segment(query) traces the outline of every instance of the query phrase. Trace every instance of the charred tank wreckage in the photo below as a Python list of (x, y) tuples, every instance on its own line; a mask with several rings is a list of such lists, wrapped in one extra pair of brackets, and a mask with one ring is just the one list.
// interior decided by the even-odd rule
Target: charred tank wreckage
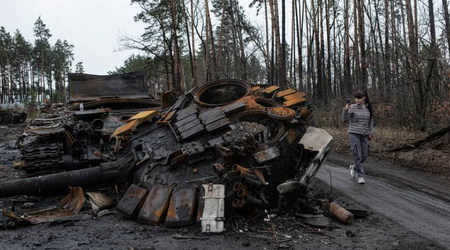
[(27, 118), (28, 114), (24, 109), (24, 105), (20, 103), (2, 103), (4, 104), (0, 104), (0, 125), (4, 125), (17, 124), (25, 122), (26, 118)]
[[(245, 81), (230, 79), (214, 81), (192, 90), (183, 96), (177, 98), (171, 93), (165, 94), (160, 102), (142, 93), (147, 93), (142, 74), (135, 73), (118, 76), (98, 76), (82, 74), (70, 74), (70, 107), (54, 112), (46, 118), (34, 120), (19, 140), (24, 162), (22, 169), (31, 177), (0, 183), (0, 197), (28, 194), (44, 194), (76, 186), (128, 184), (129, 188), (115, 208), (128, 218), (150, 225), (163, 224), (168, 227), (186, 226), (200, 220), (203, 232), (222, 232), (225, 215), (240, 212), (253, 219), (268, 208), (276, 208), (282, 199), (301, 196), (319, 168), (331, 151), (332, 138), (326, 131), (311, 126), (313, 119), (312, 111), (305, 98), (305, 93), (291, 89), (281, 90), (276, 86), (252, 86)], [(78, 111), (81, 101), (85, 110)], [(101, 99), (96, 93), (102, 93)]]

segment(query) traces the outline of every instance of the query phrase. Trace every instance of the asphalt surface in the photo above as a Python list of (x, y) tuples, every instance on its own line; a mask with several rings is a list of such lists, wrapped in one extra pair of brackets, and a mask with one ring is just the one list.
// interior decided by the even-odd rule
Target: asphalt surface
[(325, 165), (317, 173), (315, 177), (329, 184), (332, 189), (338, 190), (358, 202), (363, 204), (369, 208), (372, 212), (381, 214), (394, 222), (424, 238), (432, 241), (446, 249), (450, 249), (450, 204), (448, 201), (448, 192), (450, 188), (438, 178), (430, 179), (426, 175), (414, 172), (401, 170), (395, 171), (389, 170), (389, 166), (381, 166), (375, 162), (368, 163), (366, 169), (368, 173), (365, 177), (366, 184), (362, 185), (357, 183), (355, 178), (352, 178), (345, 157), (335, 157), (331, 156)]

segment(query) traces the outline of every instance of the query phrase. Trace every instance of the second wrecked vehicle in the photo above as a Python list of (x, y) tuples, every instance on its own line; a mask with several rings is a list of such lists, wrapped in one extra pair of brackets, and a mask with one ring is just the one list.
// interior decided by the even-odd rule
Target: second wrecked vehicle
[(69, 74), (69, 93), (68, 106), (61, 105), (56, 107), (43, 109), (39, 117), (31, 121), (18, 141), (24, 163), (22, 170), (26, 171), (28, 176), (34, 176), (73, 170), (97, 165), (102, 162), (100, 154), (112, 154), (106, 144), (114, 130), (125, 123), (132, 116), (140, 111), (158, 109), (160, 105), (159, 101), (154, 99), (148, 92), (148, 88), (145, 82), (145, 73), (140, 72), (126, 74), (102, 76), (76, 73)]
[[(51, 192), (73, 186), (87, 186), (107, 184), (129, 183), (130, 187), (116, 207), (125, 216), (143, 223), (153, 225), (164, 223), (168, 227), (186, 226), (201, 219), (204, 232), (222, 232), (225, 213), (241, 212), (253, 219), (267, 208), (277, 207), (281, 200), (302, 195), (310, 181), (331, 152), (332, 137), (325, 131), (311, 126), (312, 114), (310, 107), (306, 104), (305, 93), (298, 92), (293, 89), (281, 90), (276, 86), (263, 87), (257, 86), (251, 87), (246, 81), (227, 79), (208, 83), (178, 98), (174, 104), (164, 109), (143, 111), (131, 117), (121, 126), (103, 140), (108, 153), (94, 154), (100, 162), (97, 166), (67, 172), (0, 183), (0, 196)], [(84, 136), (84, 140), (90, 140), (93, 136)]]
[(23, 104), (21, 103), (4, 103), (0, 104), (0, 125), (5, 125), (24, 123), (28, 115)]

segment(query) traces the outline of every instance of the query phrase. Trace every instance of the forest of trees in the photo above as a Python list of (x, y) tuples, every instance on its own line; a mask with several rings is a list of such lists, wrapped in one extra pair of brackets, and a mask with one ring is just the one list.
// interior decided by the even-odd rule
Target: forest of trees
[(67, 73), (70, 72), (73, 59), (73, 46), (66, 41), (58, 39), (54, 45), (49, 44), (49, 39), (52, 35), (40, 16), (34, 24), (33, 32), (34, 30), (35, 39), (33, 44), (29, 42), (17, 29), (12, 36), (2, 25), (0, 28), (0, 80), (1, 84), (0, 95), (0, 103), (25, 102), (41, 103), (45, 101), (50, 102), (65, 102), (67, 93), (66, 89), (67, 77)]
[[(438, 1), (428, 0), (310, 0), (300, 1), (252, 0), (251, 4), (245, 1), (225, 0), (131, 0), (132, 4), (140, 6), (141, 11), (135, 15), (135, 21), (144, 23), (147, 27), (144, 34), (138, 38), (120, 35), (119, 49), (134, 49), (140, 51), (139, 55), (133, 55), (125, 61), (123, 66), (109, 72), (113, 74), (142, 70), (147, 72), (148, 81), (153, 91), (159, 92), (171, 89), (181, 93), (212, 80), (223, 78), (236, 78), (245, 80), (251, 83), (277, 85), (283, 88), (293, 88), (307, 92), (310, 100), (316, 105), (325, 107), (335, 100), (342, 100), (357, 89), (367, 89), (378, 111), (388, 116), (395, 125), (423, 130), (444, 122), (448, 123), (449, 93), (450, 24), (447, 0)], [(65, 41), (59, 41), (53, 46), (49, 46), (48, 39), (51, 35), (39, 18), (35, 25), (35, 45), (25, 42), (18, 31), (12, 36), (6, 33), (3, 28), (0, 32), (1, 101), (24, 100), (33, 92), (40, 96), (50, 96), (52, 100), (60, 100), (64, 97), (65, 79), (72, 60), (72, 46)], [(247, 16), (248, 9), (257, 10), (258, 16)], [(255, 19), (262, 20), (262, 24), (256, 25)], [(84, 70), (81, 63), (76, 70)]]

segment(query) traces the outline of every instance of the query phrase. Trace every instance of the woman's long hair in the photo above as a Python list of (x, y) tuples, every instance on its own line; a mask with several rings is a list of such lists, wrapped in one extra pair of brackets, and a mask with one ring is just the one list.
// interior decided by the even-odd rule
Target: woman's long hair
[(370, 99), (367, 93), (367, 91), (363, 90), (359, 90), (354, 93), (354, 97), (360, 99), (364, 97), (365, 97), (365, 104), (367, 105), (370, 115), (370, 119), (372, 119), (373, 114), (373, 110), (372, 105), (370, 101)]

